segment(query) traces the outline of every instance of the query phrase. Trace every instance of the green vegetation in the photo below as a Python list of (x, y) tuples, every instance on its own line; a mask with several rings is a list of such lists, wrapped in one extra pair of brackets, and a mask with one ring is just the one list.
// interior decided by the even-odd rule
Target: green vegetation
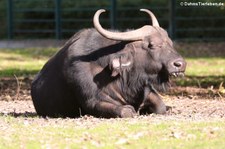
[(0, 77), (9, 76), (14, 76), (14, 75), (18, 76), (33, 75), (37, 73), (42, 67), (44, 64), (49, 58), (52, 55), (58, 50), (54, 48), (41, 49), (39, 48), (29, 48), (27, 49), (0, 49)]
[(188, 58), (187, 61), (188, 61), (187, 74), (187, 75), (192, 76), (218, 76), (225, 75), (225, 58)]
[(206, 149), (210, 148), (212, 149), (225, 148), (225, 121), (199, 121), (195, 122), (191, 121), (166, 121), (168, 122), (160, 121), (154, 121), (150, 119), (142, 117), (141, 121), (135, 118), (133, 119), (99, 119), (93, 118), (85, 119), (87, 118), (71, 119), (53, 119), (27, 118), (19, 117), (15, 118), (11, 117), (0, 117), (0, 123), (5, 127), (0, 127), (0, 148), (68, 148), (132, 148), (173, 149), (188, 149), (193, 148)]
[(183, 86), (194, 86), (207, 88), (212, 86), (217, 87), (223, 82), (225, 81), (225, 58), (221, 58), (215, 57), (211, 58), (207, 57), (208, 58), (186, 58), (187, 63), (186, 76), (185, 78), (177, 79), (177, 84)]
[[(0, 77), (9, 76), (22, 76), (33, 75), (37, 73), (42, 67), (49, 58), (51, 56), (59, 49), (53, 48), (42, 49), (40, 48), (29, 48), (25, 49), (0, 49)], [(214, 86), (218, 87), (220, 83), (225, 80), (225, 59), (216, 57), (211, 58), (207, 57), (205, 58), (186, 58), (187, 64), (188, 62), (186, 73), (186, 77), (181, 79), (176, 79), (178, 84), (184, 86), (196, 86), (207, 87)]]

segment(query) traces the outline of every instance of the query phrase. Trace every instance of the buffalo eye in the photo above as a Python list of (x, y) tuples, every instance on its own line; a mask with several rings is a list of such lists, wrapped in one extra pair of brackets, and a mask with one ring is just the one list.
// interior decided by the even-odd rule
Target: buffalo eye
[(149, 49), (153, 50), (157, 49), (161, 49), (163, 47), (164, 43), (160, 44), (156, 44), (150, 43), (148, 46)]
[(152, 40), (150, 43), (149, 41), (148, 48), (150, 49), (154, 49), (155, 47), (155, 42), (154, 44)]

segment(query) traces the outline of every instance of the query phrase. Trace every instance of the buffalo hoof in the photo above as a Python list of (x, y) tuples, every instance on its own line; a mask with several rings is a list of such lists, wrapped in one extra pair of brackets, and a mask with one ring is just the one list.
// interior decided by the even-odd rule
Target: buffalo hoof
[(158, 107), (155, 113), (158, 114), (166, 114), (167, 108), (165, 105), (161, 105), (163, 106)]
[(126, 106), (122, 106), (121, 109), (120, 114), (121, 118), (128, 118), (136, 116), (137, 114), (134, 108), (135, 107), (133, 107), (129, 105), (124, 105)]

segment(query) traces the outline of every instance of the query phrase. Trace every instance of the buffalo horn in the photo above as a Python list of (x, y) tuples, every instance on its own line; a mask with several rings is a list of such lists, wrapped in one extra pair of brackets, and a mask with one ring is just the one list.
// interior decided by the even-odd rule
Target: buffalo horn
[(149, 15), (151, 18), (152, 22), (152, 26), (160, 27), (158, 21), (155, 16), (150, 10), (146, 9), (140, 9), (140, 11), (146, 12), (148, 15), (149, 13)]
[[(109, 39), (116, 40), (129, 41), (144, 40), (142, 39), (146, 36), (149, 36), (151, 32), (152, 27), (149, 25), (144, 26), (138, 29), (126, 32), (113, 32), (106, 30), (100, 25), (99, 21), (99, 17), (102, 12), (106, 12), (105, 11), (104, 9), (99, 9), (95, 14), (93, 20), (94, 25), (96, 29), (100, 34)], [(153, 26), (159, 26), (158, 22), (155, 16), (149, 10), (145, 9), (141, 9), (141, 11), (147, 12), (151, 17), (152, 18)]]

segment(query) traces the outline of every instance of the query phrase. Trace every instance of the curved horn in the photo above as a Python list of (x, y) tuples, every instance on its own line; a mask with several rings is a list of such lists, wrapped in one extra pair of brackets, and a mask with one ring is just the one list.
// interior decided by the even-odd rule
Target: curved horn
[(115, 40), (130, 41), (142, 40), (144, 37), (150, 34), (150, 27), (152, 26), (145, 26), (141, 28), (134, 30), (126, 32), (111, 32), (107, 30), (106, 30), (100, 25), (99, 21), (99, 17), (102, 12), (106, 12), (105, 11), (104, 9), (101, 9), (97, 11), (94, 16), (93, 21), (95, 27), (98, 32), (105, 37), (109, 39)]
[(155, 16), (150, 10), (146, 9), (141, 9), (139, 10), (147, 13), (148, 13), (151, 18), (152, 22), (152, 26), (160, 27), (157, 19)]

